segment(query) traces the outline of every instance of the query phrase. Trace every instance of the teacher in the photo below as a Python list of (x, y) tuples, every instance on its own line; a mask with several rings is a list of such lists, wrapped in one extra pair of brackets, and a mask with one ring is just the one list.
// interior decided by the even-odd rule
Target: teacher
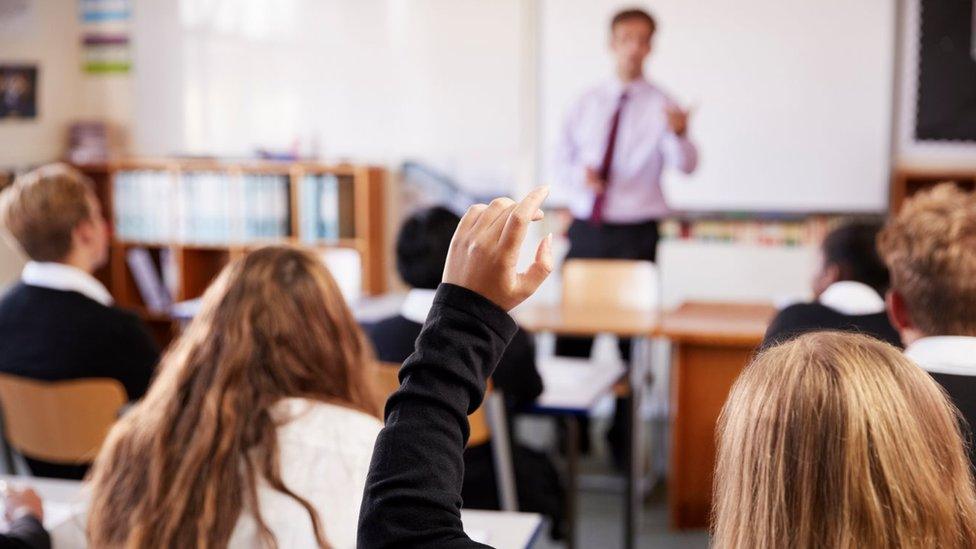
[[(611, 22), (609, 43), (616, 67), (615, 77), (590, 89), (577, 100), (568, 113), (555, 157), (558, 192), (567, 200), (573, 221), (568, 231), (570, 245), (567, 258), (605, 258), (655, 261), (659, 233), (658, 220), (669, 212), (660, 182), (666, 165), (690, 174), (696, 168), (698, 157), (696, 148), (688, 137), (689, 113), (645, 77), (643, 65), (650, 52), (656, 23), (651, 14), (639, 9), (630, 9), (616, 13)], [(557, 338), (555, 353), (566, 356), (590, 356), (592, 338)], [(615, 454), (619, 455), (621, 423), (618, 419), (608, 435)], [(621, 340), (621, 355), (626, 361), (630, 355), (630, 340)], [(584, 436), (583, 451), (588, 446)]]

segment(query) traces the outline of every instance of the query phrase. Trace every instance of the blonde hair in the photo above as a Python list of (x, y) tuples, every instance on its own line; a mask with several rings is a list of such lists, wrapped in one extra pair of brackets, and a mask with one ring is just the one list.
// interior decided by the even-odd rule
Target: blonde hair
[(35, 261), (62, 261), (71, 252), (73, 231), (81, 222), (92, 219), (94, 214), (90, 201), (94, 196), (91, 181), (83, 174), (63, 163), (55, 163), (38, 168), (19, 177), (0, 195), (0, 220), (28, 256)]
[(930, 376), (889, 345), (862, 335), (822, 332), (808, 334), (761, 353), (737, 380), (720, 416), (713, 510), (713, 543), (719, 548), (912, 548), (919, 547), (976, 548), (976, 498), (970, 466), (960, 431), (958, 413)]
[(301, 397), (340, 404), (379, 417), (379, 408), (367, 366), (374, 364), (371, 350), (332, 277), (318, 257), (302, 249), (277, 246), (257, 250), (227, 266), (204, 296), (202, 310), (162, 360), (158, 375), (145, 398), (120, 420), (111, 431), (90, 473), (92, 495), (88, 523), (89, 542), (92, 547), (226, 547), (242, 512), (252, 513), (257, 524), (257, 544), (275, 548), (278, 542), (262, 516), (258, 500), (259, 481), (299, 502), (311, 520), (318, 547), (329, 546), (317, 510), (282, 481), (277, 441), (277, 424), (271, 409), (284, 397)]
[(921, 331), (929, 335), (976, 335), (976, 221), (976, 194), (963, 191), (951, 183), (943, 183), (929, 190), (918, 193), (905, 202), (900, 212), (890, 219), (880, 234), (878, 243), (879, 251), (891, 274), (891, 287), (903, 297), (913, 321)]

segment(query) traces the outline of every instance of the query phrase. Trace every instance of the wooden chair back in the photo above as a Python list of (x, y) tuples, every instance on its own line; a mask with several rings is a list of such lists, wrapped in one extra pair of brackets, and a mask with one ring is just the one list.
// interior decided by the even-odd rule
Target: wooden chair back
[(0, 404), (3, 413), (4, 433), (11, 447), (25, 456), (55, 463), (80, 465), (92, 462), (127, 399), (124, 387), (115, 379), (99, 378), (46, 382), (0, 373)]
[[(387, 398), (400, 387), (398, 376), (400, 364), (380, 362), (375, 369), (377, 373), (375, 377), (377, 392)], [(475, 446), (488, 442), (491, 437), (491, 431), (485, 409), (484, 402), (477, 410), (468, 417), (470, 434), (467, 446)], [(489, 380), (488, 392), (491, 392), (491, 384)]]
[(657, 267), (648, 261), (590, 259), (570, 259), (565, 262), (562, 273), (562, 305), (569, 307), (597, 308), (619, 308), (646, 311), (652, 311), (659, 305), (660, 299)]

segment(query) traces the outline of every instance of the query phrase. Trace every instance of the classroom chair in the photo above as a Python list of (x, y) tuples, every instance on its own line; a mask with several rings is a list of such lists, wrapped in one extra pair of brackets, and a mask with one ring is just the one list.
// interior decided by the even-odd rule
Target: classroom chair
[[(495, 474), (498, 481), (499, 500), (502, 511), (518, 511), (517, 494), (515, 485), (514, 468), (504, 399), (500, 391), (495, 391), (489, 379), (488, 387), (483, 404), (469, 416), (469, 437), (468, 446), (474, 446), (486, 443), (491, 440)], [(387, 397), (397, 390), (400, 385), (398, 375), (400, 364), (394, 363), (379, 363), (376, 368), (375, 382), (377, 390), (383, 395)]]
[(124, 388), (116, 379), (98, 378), (47, 382), (0, 373), (0, 407), (3, 413), (4, 436), (8, 447), (25, 456), (49, 462), (70, 465), (82, 465), (92, 462), (127, 400)]

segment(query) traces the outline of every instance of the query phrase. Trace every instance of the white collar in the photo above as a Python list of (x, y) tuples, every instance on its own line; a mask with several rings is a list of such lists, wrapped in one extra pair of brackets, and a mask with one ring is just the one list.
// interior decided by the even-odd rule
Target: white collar
[(400, 312), (402, 316), (411, 321), (416, 323), (423, 324), (426, 320), (428, 313), (432, 306), (436, 291), (427, 289), (413, 289), (408, 292), (404, 301), (401, 306)]
[(33, 286), (63, 291), (71, 291), (79, 293), (105, 306), (112, 306), (113, 298), (103, 284), (91, 275), (80, 269), (66, 264), (51, 262), (40, 262), (30, 261), (25, 266), (22, 272), (21, 279), (25, 284)]
[(875, 289), (863, 283), (854, 281), (840, 281), (832, 284), (821, 294), (818, 300), (820, 304), (846, 315), (863, 315), (876, 314), (885, 311), (885, 302)]
[(615, 97), (620, 97), (618, 96), (626, 90), (630, 96), (647, 86), (650, 86), (650, 82), (643, 76), (640, 77), (627, 83), (622, 82), (619, 78), (615, 77), (607, 81), (605, 85), (605, 89), (607, 93)]
[(976, 337), (962, 336), (935, 336), (922, 338), (909, 345), (904, 354), (925, 370), (931, 373), (957, 375), (976, 376)]

